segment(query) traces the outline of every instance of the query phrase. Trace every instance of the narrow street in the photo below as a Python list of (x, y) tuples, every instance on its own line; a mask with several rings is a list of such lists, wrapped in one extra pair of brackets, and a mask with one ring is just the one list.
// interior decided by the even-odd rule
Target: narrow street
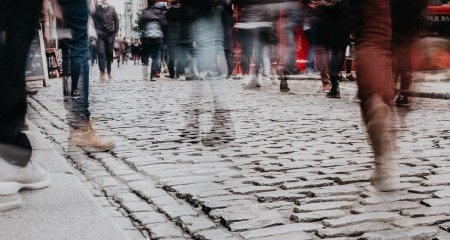
[[(98, 81), (98, 66), (91, 68), (90, 107), (97, 135), (114, 138), (117, 147), (109, 152), (91, 152), (86, 149), (68, 149), (69, 127), (67, 123), (60, 79), (51, 79), (49, 87), (40, 88), (38, 94), (29, 98), (28, 117), (80, 173), (81, 178), (103, 208), (134, 239), (253, 239), (257, 240), (340, 239), (450, 239), (450, 120), (448, 116), (450, 105), (448, 101), (415, 98), (409, 109), (396, 109), (395, 119), (397, 152), (396, 157), (400, 165), (403, 190), (391, 193), (377, 193), (368, 181), (372, 168), (372, 154), (362, 122), (358, 103), (349, 100), (356, 94), (356, 83), (342, 82), (342, 99), (327, 99), (323, 93), (316, 93), (321, 81), (311, 80), (289, 80), (290, 93), (281, 93), (278, 85), (267, 81), (261, 89), (243, 87), (240, 80), (218, 81), (179, 81), (162, 77), (155, 82), (141, 80), (141, 66), (130, 64), (113, 68), (113, 80)], [(431, 89), (422, 85), (423, 92)], [(447, 91), (437, 85), (436, 90)]]

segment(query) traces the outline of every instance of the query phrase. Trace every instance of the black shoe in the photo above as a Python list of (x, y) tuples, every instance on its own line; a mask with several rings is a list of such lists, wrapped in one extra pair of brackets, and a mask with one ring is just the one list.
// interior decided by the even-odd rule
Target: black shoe
[(280, 82), (280, 91), (283, 92), (288, 92), (290, 91), (290, 87), (289, 89), (288, 84), (286, 79), (282, 79)]
[(339, 80), (341, 82), (343, 81), (346, 82), (350, 80), (348, 79), (341, 74), (340, 73), (338, 81)]
[(79, 90), (73, 90), (71, 93), (71, 97), (79, 97), (80, 95), (81, 94), (77, 91)]
[(408, 98), (406, 94), (402, 92), (401, 91), (397, 98), (395, 102), (396, 106), (399, 107), (409, 107), (410, 105)]
[(327, 98), (333, 98), (340, 99), (341, 97), (340, 91), (339, 88), (335, 89), (332, 88), (326, 95)]
[(346, 79), (348, 79), (350, 81), (356, 81), (356, 77), (351, 74), (347, 74), (349, 75), (346, 75)]

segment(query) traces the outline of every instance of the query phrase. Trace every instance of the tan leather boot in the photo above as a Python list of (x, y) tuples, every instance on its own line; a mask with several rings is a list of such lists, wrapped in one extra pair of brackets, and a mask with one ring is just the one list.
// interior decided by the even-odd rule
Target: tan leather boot
[(107, 151), (115, 147), (115, 143), (111, 139), (101, 138), (97, 135), (95, 131), (92, 127), (92, 123), (90, 121), (88, 125), (89, 126), (77, 128), (72, 129), (69, 138), (69, 145), (77, 147), (86, 147), (91, 148), (102, 151)]
[(100, 76), (99, 79), (101, 80), (105, 80), (105, 73), (104, 72), (100, 72)]
[(110, 71), (108, 74), (108, 77), (110, 80), (113, 79), (112, 74)]
[(370, 177), (370, 180), (373, 186), (379, 191), (394, 191), (399, 187), (400, 177), (397, 171), (397, 164), (393, 155), (393, 148), (394, 143), (391, 134), (391, 111), (389, 106), (383, 102), (380, 96), (374, 95), (368, 99), (366, 104), (367, 110), (367, 128), (374, 152), (374, 160), (375, 166), (374, 171)]

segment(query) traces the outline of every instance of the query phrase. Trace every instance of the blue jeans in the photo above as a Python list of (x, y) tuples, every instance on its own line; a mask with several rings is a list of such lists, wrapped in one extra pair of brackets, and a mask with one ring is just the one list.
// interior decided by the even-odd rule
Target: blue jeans
[(154, 76), (155, 73), (160, 71), (161, 67), (161, 43), (143, 43), (142, 46), (142, 61), (143, 65), (149, 65), (149, 58), (151, 58), (152, 59), (151, 72)]
[(316, 54), (316, 50), (317, 34), (315, 29), (313, 28), (311, 28), (305, 31), (305, 32), (309, 45), (309, 47), (307, 55), (307, 61), (308, 61), (307, 65), (307, 69), (312, 70), (312, 69), (316, 70), (315, 58)]
[(73, 127), (87, 126), (90, 117), (89, 106), (89, 46), (87, 25), (89, 13), (88, 10), (87, 1), (83, 0), (73, 0), (71, 1), (62, 1), (60, 4), (64, 20), (65, 27), (71, 31), (72, 37), (71, 39), (64, 39), (63, 43), (65, 48), (70, 49), (71, 74), (72, 82), (78, 83), (77, 88), (80, 94), (79, 98), (75, 99), (66, 99), (65, 104), (66, 108), (69, 112), (67, 117), (69, 124)]

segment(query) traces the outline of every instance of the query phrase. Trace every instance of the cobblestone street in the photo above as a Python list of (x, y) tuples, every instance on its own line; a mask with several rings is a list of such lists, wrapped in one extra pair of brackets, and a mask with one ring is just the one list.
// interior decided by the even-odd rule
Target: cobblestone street
[(91, 152), (86, 149), (68, 149), (69, 128), (67, 124), (60, 79), (51, 79), (49, 87), (40, 88), (38, 94), (29, 98), (28, 117), (79, 172), (79, 176), (101, 205), (133, 239), (209, 239), (213, 240), (244, 239), (262, 240), (335, 239), (450, 239), (450, 136), (449, 101), (417, 98), (409, 109), (397, 109), (396, 120), (397, 157), (400, 167), (403, 190), (391, 193), (377, 193), (368, 181), (372, 168), (372, 154), (361, 119), (359, 105), (349, 100), (356, 94), (356, 85), (352, 82), (342, 82), (342, 99), (327, 99), (324, 93), (316, 93), (321, 81), (311, 80), (288, 80), (291, 93), (281, 93), (278, 85), (267, 81), (261, 89), (244, 88), (240, 80), (218, 81), (179, 81), (162, 77), (155, 82), (141, 80), (141, 66), (131, 64), (113, 68), (113, 80), (98, 81), (98, 66), (91, 68), (91, 111), (97, 134), (115, 139), (116, 148), (109, 152)]

